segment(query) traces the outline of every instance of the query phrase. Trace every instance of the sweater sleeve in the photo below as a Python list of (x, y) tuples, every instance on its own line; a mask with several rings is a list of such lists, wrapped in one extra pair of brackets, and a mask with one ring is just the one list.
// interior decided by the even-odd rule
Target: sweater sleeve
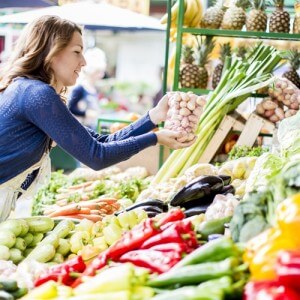
[(85, 111), (78, 108), (78, 104), (81, 99), (82, 99), (83, 95), (83, 87), (79, 85), (72, 90), (68, 101), (69, 110), (76, 116), (85, 116)]
[(101, 142), (108, 142), (122, 140), (126, 139), (130, 137), (139, 136), (148, 132), (157, 127), (151, 120), (149, 114), (150, 113), (147, 113), (141, 118), (122, 129), (118, 131), (113, 134), (105, 135), (101, 135), (89, 128), (86, 128), (92, 136)]
[(94, 169), (98, 170), (128, 159), (135, 154), (144, 149), (157, 143), (157, 136), (153, 133), (145, 133), (138, 136), (134, 136), (119, 140), (100, 142), (96, 139), (74, 118), (60, 98), (52, 88), (46, 85), (31, 87), (26, 90), (26, 97), (23, 103), (23, 110), (28, 120), (34, 124), (55, 141), (62, 148), (77, 159), (86, 165)]

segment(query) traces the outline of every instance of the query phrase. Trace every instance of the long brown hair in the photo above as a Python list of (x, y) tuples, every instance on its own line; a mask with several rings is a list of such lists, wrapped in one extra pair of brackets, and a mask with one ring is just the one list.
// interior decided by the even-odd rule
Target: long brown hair
[(76, 31), (82, 34), (82, 30), (78, 25), (71, 21), (63, 19), (57, 16), (46, 15), (35, 20), (26, 26), (18, 40), (10, 59), (4, 67), (0, 75), (0, 91), (5, 90), (15, 77), (25, 77), (40, 80), (51, 85), (55, 84), (55, 80), (53, 72), (50, 67), (50, 63), (53, 57), (67, 46), (72, 38), (73, 35)]

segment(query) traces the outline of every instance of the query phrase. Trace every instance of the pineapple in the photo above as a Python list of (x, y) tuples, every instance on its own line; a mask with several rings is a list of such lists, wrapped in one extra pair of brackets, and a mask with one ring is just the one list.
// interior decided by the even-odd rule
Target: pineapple
[(220, 81), (222, 74), (223, 69), (226, 56), (231, 56), (231, 47), (230, 43), (225, 43), (220, 46), (220, 62), (215, 68), (213, 73), (212, 82), (212, 87), (215, 89)]
[(298, 68), (299, 70), (300, 62), (300, 51), (299, 51), (296, 49), (292, 49), (287, 52), (286, 57), (289, 62), (290, 66), (290, 70), (285, 72), (283, 75), (283, 76), (292, 82), (299, 88), (300, 88), (300, 78), (297, 72)]
[(212, 36), (207, 36), (204, 42), (203, 43), (203, 39), (199, 44), (199, 38), (197, 39), (198, 43), (198, 57), (199, 73), (200, 81), (199, 88), (205, 89), (207, 88), (208, 80), (208, 72), (206, 68), (206, 64), (208, 63), (210, 55), (215, 45), (215, 43)]
[(295, 10), (295, 17), (293, 25), (293, 33), (295, 34), (299, 34), (300, 32), (300, 0), (296, 0), (298, 1), (295, 1), (295, 6), (294, 4)]
[(192, 47), (185, 45), (183, 45), (182, 52), (183, 57), (182, 62), (182, 64), (179, 76), (179, 81), (182, 88), (195, 88), (199, 87), (200, 83), (200, 79), (199, 70), (198, 66), (195, 64), (194, 59), (194, 51)]
[(242, 45), (238, 47), (237, 47), (234, 52), (235, 52), (237, 57), (242, 58), (240, 59), (244, 60), (246, 56), (248, 51), (246, 46)]
[(202, 18), (201, 23), (201, 27), (204, 28), (212, 29), (216, 29), (220, 28), (221, 23), (223, 19), (225, 9), (223, 5), (223, 0), (218, 0), (214, 5), (214, 6), (208, 8), (205, 12)]
[(228, 8), (224, 15), (221, 27), (222, 29), (235, 30), (242, 30), (243, 26), (245, 25), (246, 19), (246, 15), (245, 11), (248, 7), (249, 5), (249, 0), (236, 0), (231, 7)]
[(285, 33), (289, 33), (290, 29), (290, 16), (288, 12), (283, 10), (284, 2), (284, 0), (273, 0), (274, 6), (275, 4), (276, 9), (271, 15), (269, 22), (269, 31), (272, 32)]
[(266, 31), (267, 23), (267, 16), (265, 11), (266, 3), (265, 5), (266, 0), (251, 0), (251, 4), (252, 8), (248, 14), (246, 18), (246, 27), (247, 31), (260, 31), (264, 32)]

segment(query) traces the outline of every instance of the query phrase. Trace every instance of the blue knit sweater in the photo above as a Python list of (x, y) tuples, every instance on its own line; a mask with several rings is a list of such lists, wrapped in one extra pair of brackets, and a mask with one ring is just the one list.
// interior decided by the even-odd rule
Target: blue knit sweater
[(142, 150), (157, 143), (157, 138), (155, 134), (150, 132), (155, 126), (151, 121), (148, 114), (115, 134), (107, 135), (101, 135), (81, 125), (73, 116), (52, 87), (41, 81), (24, 78), (16, 78), (7, 89), (0, 94), (0, 184), (5, 182), (19, 174), (40, 160), (49, 142), (49, 137), (53, 140), (62, 148), (85, 165), (97, 170), (104, 168), (125, 160)]

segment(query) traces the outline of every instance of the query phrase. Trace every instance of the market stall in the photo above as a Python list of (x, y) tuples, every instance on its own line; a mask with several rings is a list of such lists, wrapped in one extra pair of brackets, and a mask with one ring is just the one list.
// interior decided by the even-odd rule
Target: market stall
[[(177, 88), (165, 94), (170, 108), (164, 128), (183, 132), (182, 141), (197, 140), (189, 148), (173, 151), (163, 163), (158, 172), (151, 172), (143, 165), (115, 166), (98, 171), (85, 167), (76, 169), (67, 175), (62, 171), (52, 172), (50, 182), (39, 190), (31, 202), (30, 215), (19, 218), (12, 217), (0, 224), (0, 299), (51, 299), (90, 300), (94, 299), (121, 300), (213, 299), (280, 300), (299, 299), (300, 243), (297, 234), (300, 222), (300, 91), (298, 86), (285, 76), (274, 76), (273, 71), (285, 58), (276, 47), (259, 43), (252, 48), (244, 58), (232, 55), (229, 63), (224, 64), (222, 73), (214, 90), (199, 92), (199, 85), (184, 87), (183, 68), (179, 69), (180, 50), (174, 73)], [(191, 7), (201, 9), (201, 1), (179, 0), (169, 11), (168, 23), (178, 12), (180, 23), (177, 28), (180, 39), (186, 29), (179, 27), (184, 24), (196, 31), (202, 18)], [(251, 113), (242, 117), (236, 110), (239, 105), (258, 95), (258, 91), (266, 93)], [(185, 60), (184, 64), (195, 70), (194, 64)], [(270, 138), (272, 143), (264, 144), (265, 137)], [(177, 41), (177, 52), (182, 43)]]

